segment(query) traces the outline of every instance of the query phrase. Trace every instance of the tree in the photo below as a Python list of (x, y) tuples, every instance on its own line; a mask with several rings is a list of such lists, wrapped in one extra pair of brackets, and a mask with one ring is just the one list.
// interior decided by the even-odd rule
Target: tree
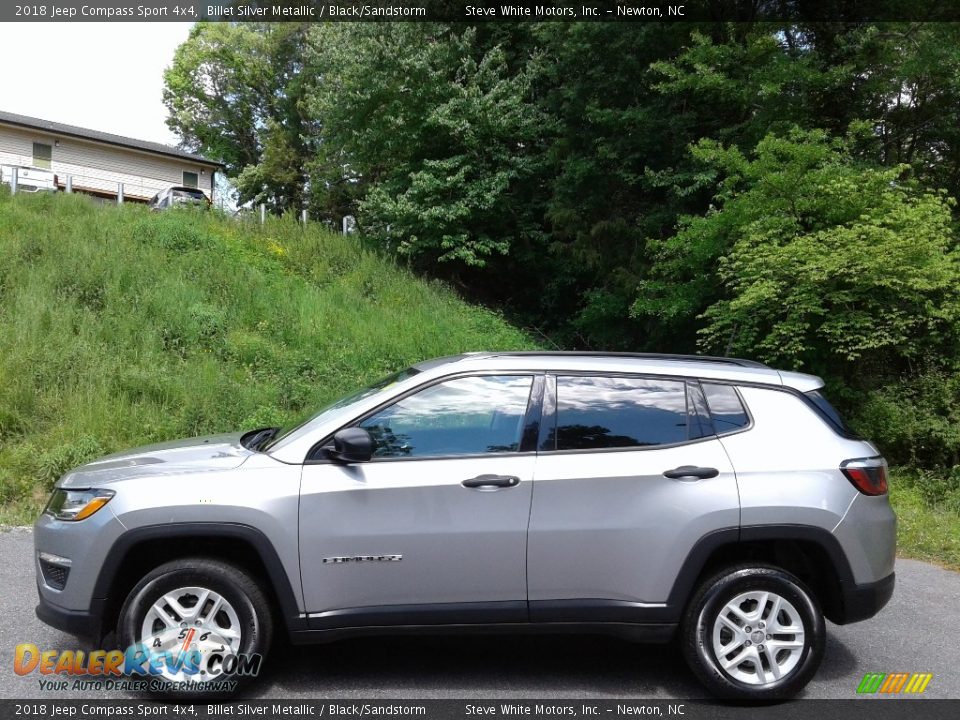
[(302, 76), (302, 45), (306, 26), (294, 23), (201, 23), (195, 25), (186, 41), (177, 48), (172, 65), (164, 74), (164, 102), (169, 111), (168, 126), (179, 135), (185, 148), (224, 161), (228, 175), (235, 179), (240, 195), (240, 202), (267, 202), (275, 212), (300, 208), (306, 184), (304, 164), (308, 154), (307, 119), (302, 115), (300, 102), (308, 79)]
[(388, 23), (380, 25), (366, 23), (318, 25), (311, 33), (308, 63), (320, 80), (307, 103), (313, 116), (323, 119), (318, 157), (314, 165), (321, 188), (334, 188), (349, 183), (365, 191), (356, 205), (363, 229), (397, 252), (443, 272), (444, 263), (458, 269), (484, 266), (492, 256), (508, 254), (514, 242), (534, 225), (517, 189), (534, 172), (536, 159), (532, 152), (544, 119), (529, 99), (532, 71), (528, 65), (516, 73), (508, 72), (507, 56), (501, 47), (480, 48), (475, 30), (432, 24)]
[[(927, 191), (909, 177), (909, 167), (884, 168), (857, 163), (852, 154), (855, 138), (831, 139), (826, 132), (794, 130), (785, 137), (767, 135), (749, 156), (713, 141), (701, 141), (693, 153), (721, 179), (713, 210), (702, 216), (685, 218), (678, 233), (664, 244), (676, 253), (685, 248), (710, 248), (719, 255), (717, 273), (724, 296), (709, 306), (702, 316), (706, 323), (700, 334), (703, 349), (752, 356), (786, 367), (806, 367), (854, 385), (869, 367), (876, 376), (897, 372), (932, 355), (951, 356), (957, 348), (960, 313), (960, 258), (957, 254), (950, 209), (953, 204), (943, 193)], [(634, 307), (636, 313), (657, 309), (658, 299), (641, 294)]]

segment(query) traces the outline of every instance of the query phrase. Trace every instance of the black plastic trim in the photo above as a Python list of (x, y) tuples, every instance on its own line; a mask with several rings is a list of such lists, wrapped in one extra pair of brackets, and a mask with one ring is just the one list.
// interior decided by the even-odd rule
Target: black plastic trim
[(92, 601), (90, 609), (82, 611), (66, 609), (49, 602), (40, 591), (38, 586), (39, 602), (35, 608), (36, 617), (44, 623), (54, 628), (82, 639), (98, 643), (102, 637), (102, 621), (104, 613), (105, 601), (96, 599)]
[(540, 623), (549, 622), (582, 623), (611, 622), (641, 624), (662, 621), (668, 607), (662, 604), (649, 604), (607, 599), (577, 599), (573, 600), (538, 600), (529, 602), (531, 622)]
[(414, 604), (375, 606), (343, 609), (311, 614), (308, 617), (310, 630), (321, 630), (354, 627), (386, 627), (410, 625), (422, 626), (491, 623), (526, 623), (528, 619), (527, 601), (513, 601), (427, 604), (418, 605)]
[(895, 572), (874, 583), (854, 585), (850, 587), (843, 593), (844, 613), (838, 624), (847, 624), (861, 621), (873, 617), (886, 606), (892, 596), (895, 586)]
[(539, 374), (534, 377), (533, 385), (529, 399), (527, 411), (524, 420), (519, 452), (536, 452), (538, 445), (542, 414), (545, 379), (545, 375)]
[(129, 530), (117, 538), (107, 554), (96, 581), (93, 592), (94, 602), (105, 603), (118, 571), (129, 552), (138, 544), (148, 540), (203, 537), (230, 538), (246, 541), (254, 548), (267, 571), (271, 587), (277, 596), (287, 629), (291, 632), (307, 628), (306, 622), (299, 610), (293, 587), (275, 549), (264, 533), (251, 526), (238, 523), (214, 522), (186, 522), (145, 526)]
[(838, 539), (826, 529), (803, 525), (776, 525), (746, 526), (741, 528), (740, 541), (798, 540), (814, 543), (826, 552), (839, 583), (840, 607), (830, 614), (829, 619), (836, 624), (848, 624), (872, 617), (886, 604), (893, 592), (894, 574), (875, 583), (863, 584), (856, 583), (847, 557)]
[(576, 357), (618, 358), (689, 362), (701, 362), (734, 365), (738, 367), (772, 369), (768, 366), (758, 361), (740, 358), (730, 358), (714, 356), (682, 354), (656, 353), (641, 353), (606, 351), (516, 351), (512, 352), (491, 352), (483, 357)]
[(667, 599), (666, 607), (661, 611), (664, 621), (679, 622), (685, 607), (693, 593), (697, 582), (711, 555), (723, 546), (736, 545), (741, 538), (741, 531), (737, 528), (726, 528), (710, 532), (699, 539), (688, 554), (678, 573)]
[(826, 529), (807, 525), (791, 524), (741, 526), (740, 541), (797, 540), (814, 542), (826, 552), (841, 583), (851, 586), (855, 584), (852, 571), (846, 556), (838, 539)]
[(327, 643), (346, 638), (375, 635), (394, 635), (409, 636), (436, 635), (515, 634), (524, 635), (555, 634), (597, 634), (610, 635), (644, 643), (666, 643), (672, 641), (677, 629), (677, 623), (644, 624), (607, 622), (595, 623), (548, 623), (505, 623), (376, 626), (347, 627), (321, 630), (300, 631), (291, 634), (291, 642), (295, 645)]

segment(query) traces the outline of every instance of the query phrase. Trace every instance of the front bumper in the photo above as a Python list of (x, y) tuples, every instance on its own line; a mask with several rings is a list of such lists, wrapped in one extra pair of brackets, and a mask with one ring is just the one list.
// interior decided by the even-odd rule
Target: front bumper
[(832, 619), (839, 624), (848, 624), (864, 620), (875, 616), (882, 608), (886, 606), (893, 593), (895, 585), (895, 573), (891, 573), (886, 577), (874, 583), (848, 585), (841, 589), (842, 595), (843, 611), (842, 616)]
[(59, 630), (97, 644), (103, 637), (103, 626), (102, 622), (105, 600), (93, 600), (89, 610), (74, 610), (61, 607), (47, 600), (38, 586), (39, 602), (35, 609), (36, 617), (46, 624)]

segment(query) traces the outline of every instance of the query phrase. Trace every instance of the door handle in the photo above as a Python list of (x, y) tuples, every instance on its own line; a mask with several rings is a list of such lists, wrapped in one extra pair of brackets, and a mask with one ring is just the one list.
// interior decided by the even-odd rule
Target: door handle
[(520, 480), (517, 476), (511, 476), (488, 474), (483, 474), (476, 477), (462, 481), (461, 485), (466, 488), (482, 489), (487, 488), (491, 489), (498, 488), (506, 488), (518, 486)]
[(719, 475), (719, 471), (715, 468), (705, 467), (698, 467), (689, 465), (685, 465), (663, 472), (664, 476), (670, 479), (708, 479), (713, 478)]

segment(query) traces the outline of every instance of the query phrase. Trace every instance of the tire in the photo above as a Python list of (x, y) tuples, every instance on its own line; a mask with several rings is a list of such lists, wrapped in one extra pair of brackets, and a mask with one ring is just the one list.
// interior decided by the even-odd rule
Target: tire
[(772, 566), (752, 564), (732, 567), (708, 579), (699, 586), (688, 606), (681, 624), (682, 652), (693, 672), (712, 694), (725, 699), (742, 700), (781, 700), (794, 696), (811, 680), (822, 660), (825, 644), (825, 624), (817, 598), (799, 579), (783, 570)]
[[(117, 632), (121, 648), (125, 650), (138, 643), (159, 654), (166, 652), (157, 674), (133, 675), (130, 679), (147, 681), (149, 693), (181, 697), (224, 695), (231, 694), (254, 673), (237, 668), (230, 671), (230, 660), (224, 661), (229, 655), (261, 656), (256, 671), (261, 670), (272, 641), (273, 623), (270, 603), (259, 583), (243, 569), (219, 560), (197, 557), (174, 560), (157, 567), (140, 580), (129, 594), (119, 614)], [(216, 681), (216, 685), (196, 688), (196, 682)], [(187, 641), (196, 653), (181, 655)], [(189, 659), (178, 670), (177, 661), (181, 656)], [(165, 661), (173, 661), (173, 671)]]

